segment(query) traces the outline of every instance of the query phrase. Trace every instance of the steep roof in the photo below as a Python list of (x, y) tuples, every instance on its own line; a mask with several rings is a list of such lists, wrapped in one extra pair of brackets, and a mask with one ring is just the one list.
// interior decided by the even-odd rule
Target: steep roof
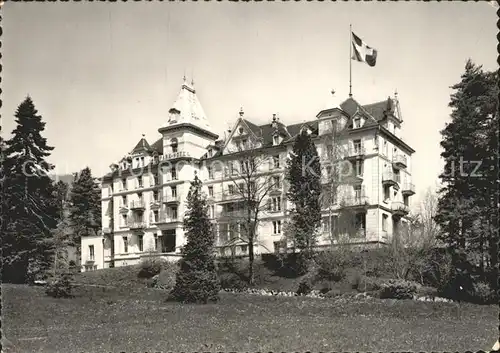
[(152, 148), (144, 137), (142, 137), (140, 141), (139, 141), (131, 152), (131, 154), (136, 154), (144, 152), (152, 152)]
[(151, 145), (151, 149), (154, 151), (158, 152), (159, 155), (162, 155), (163, 153), (163, 138), (159, 138), (158, 140)]
[(188, 85), (185, 78), (179, 93), (175, 101), (169, 111), (169, 119), (167, 123), (162, 126), (163, 128), (183, 124), (190, 124), (213, 133), (212, 129), (201, 104), (192, 85)]

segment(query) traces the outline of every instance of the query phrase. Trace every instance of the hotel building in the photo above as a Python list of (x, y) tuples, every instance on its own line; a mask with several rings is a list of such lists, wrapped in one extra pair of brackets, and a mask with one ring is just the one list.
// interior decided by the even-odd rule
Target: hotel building
[[(332, 229), (338, 228), (338, 217), (346, 209), (353, 215), (354, 231), (341, 237), (351, 243), (384, 245), (406, 221), (405, 216), (409, 213), (410, 197), (416, 192), (411, 175), (411, 156), (415, 151), (401, 139), (402, 120), (397, 96), (363, 106), (351, 97), (318, 113), (315, 118), (304, 122), (287, 125), (275, 115), (271, 115), (267, 124), (256, 124), (241, 110), (232, 129), (220, 137), (213, 129), (198, 99), (194, 87), (184, 81), (177, 98), (169, 111), (168, 121), (158, 129), (160, 136), (151, 145), (143, 136), (131, 151), (118, 162), (111, 165), (111, 172), (102, 178), (102, 235), (81, 238), (82, 271), (136, 264), (148, 256), (159, 256), (176, 261), (186, 240), (182, 224), (190, 183), (196, 174), (202, 182), (209, 204), (209, 214), (213, 221), (216, 234), (216, 249), (219, 256), (244, 255), (249, 251), (236, 215), (241, 209), (241, 195), (238, 191), (241, 184), (242, 155), (250, 149), (253, 155), (268, 162), (259, 164), (259, 173), (254, 182), (270, 185), (263, 194), (254, 248), (256, 254), (282, 250), (285, 221), (292, 206), (286, 199), (285, 169), (287, 156), (291, 152), (295, 137), (304, 129), (312, 136), (324, 166), (322, 181), (326, 191), (332, 183), (328, 161), (334, 159), (349, 167), (348, 177), (336, 189), (335, 196), (322, 199), (322, 227), (319, 231), (318, 246), (336, 242)], [(332, 127), (343, 133), (332, 137)]]

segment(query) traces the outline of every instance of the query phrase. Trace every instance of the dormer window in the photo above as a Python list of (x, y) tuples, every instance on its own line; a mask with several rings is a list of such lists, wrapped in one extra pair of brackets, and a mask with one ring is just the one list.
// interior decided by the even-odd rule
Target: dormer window
[(353, 128), (360, 128), (361, 126), (361, 119), (358, 115), (358, 117), (355, 117), (353, 123)]
[(213, 151), (210, 147), (210, 149), (208, 149), (208, 156), (211, 157), (213, 156)]
[(273, 138), (273, 145), (279, 145), (279, 137), (278, 135), (274, 135)]
[(243, 127), (239, 127), (238, 131), (241, 136), (244, 132), (244, 131)]
[(176, 138), (172, 138), (171, 140), (171, 144), (172, 152), (174, 153), (178, 151), (178, 142)]

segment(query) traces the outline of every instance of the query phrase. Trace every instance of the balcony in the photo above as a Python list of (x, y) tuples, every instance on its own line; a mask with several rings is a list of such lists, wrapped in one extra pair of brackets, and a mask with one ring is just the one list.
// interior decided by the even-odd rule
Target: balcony
[(414, 195), (415, 193), (415, 185), (412, 183), (404, 183), (402, 189), (402, 194), (407, 196)]
[(222, 197), (222, 201), (233, 200), (242, 198), (242, 195), (236, 191), (232, 193), (230, 193), (226, 191), (227, 192), (223, 192)]
[(178, 196), (166, 196), (166, 194), (164, 198), (163, 196), (163, 203), (168, 204), (179, 204), (181, 202), (181, 198)]
[(402, 202), (397, 201), (393, 201), (391, 205), (391, 209), (393, 213), (393, 216), (399, 216), (399, 217), (407, 215), (409, 212), (409, 206), (406, 205)]
[(157, 197), (152, 199), (150, 204), (150, 208), (154, 210), (154, 209), (158, 209), (161, 208), (162, 198), (161, 196), (157, 196)]
[(132, 221), (127, 223), (128, 227), (132, 230), (141, 230), (145, 228), (146, 226), (145, 222), (143, 221)]
[(145, 208), (145, 204), (143, 200), (134, 200), (136, 201), (131, 201), (129, 207), (130, 210), (144, 210)]
[(168, 224), (182, 222), (182, 218), (177, 215), (178, 216), (175, 216), (163, 214), (164, 215), (160, 215), (157, 222), (154, 223), (159, 224)]
[(103, 227), (102, 231), (104, 235), (105, 234), (111, 234), (112, 232), (112, 228), (110, 227)]
[(348, 159), (360, 159), (364, 158), (365, 152), (365, 148), (362, 146), (356, 146), (352, 147), (349, 147), (345, 154), (345, 158)]
[(363, 194), (359, 195), (356, 195), (352, 197), (344, 198), (342, 203), (340, 204), (346, 207), (361, 207), (365, 206), (369, 204), (369, 200), (368, 197)]
[(392, 162), (393, 168), (398, 169), (403, 169), (407, 167), (407, 157), (403, 155), (395, 155), (393, 158)]
[(397, 174), (392, 172), (384, 172), (382, 176), (382, 184), (384, 185), (393, 186), (397, 187), (399, 182), (400, 182), (400, 175)]

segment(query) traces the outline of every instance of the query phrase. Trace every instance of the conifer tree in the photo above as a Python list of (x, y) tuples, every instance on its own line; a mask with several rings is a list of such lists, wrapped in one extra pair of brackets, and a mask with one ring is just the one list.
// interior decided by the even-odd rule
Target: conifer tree
[(46, 161), (54, 147), (47, 145), (46, 138), (41, 136), (46, 126), (29, 96), (19, 106), (15, 114), (17, 126), (12, 134), (12, 138), (6, 142), (2, 149), (2, 197), (3, 201), (2, 218), (3, 277), (3, 281), (20, 282), (25, 282), (28, 278), (30, 268), (41, 271), (48, 266), (51, 253), (46, 241), (51, 235), (51, 231), (57, 227), (57, 210), (54, 199), (54, 185), (48, 174), (54, 167)]
[(294, 205), (291, 215), (291, 221), (290, 226), (293, 231), (292, 235), (295, 245), (300, 251), (299, 259), (302, 264), (300, 272), (307, 271), (307, 264), (312, 255), (313, 247), (316, 243), (317, 229), (320, 225), (321, 221), (321, 207), (320, 203), (321, 187), (321, 165), (316, 147), (306, 130), (302, 130), (296, 139), (291, 156), (287, 162), (286, 178), (289, 186), (287, 197)]
[(220, 288), (215, 266), (214, 241), (214, 233), (212, 230), (212, 225), (209, 219), (206, 199), (202, 192), (201, 188), (202, 184), (196, 175), (191, 185), (187, 200), (187, 212), (184, 219), (184, 228), (187, 239), (187, 243), (182, 250), (183, 257), (180, 261), (180, 266), (176, 276), (176, 284), (171, 294), (174, 299), (181, 302), (202, 303), (217, 301)]
[(92, 175), (90, 168), (86, 167), (76, 176), (71, 188), (70, 198), (71, 206), (70, 205), (69, 223), (74, 235), (73, 240), (73, 244), (79, 252), (81, 242), (81, 236), (96, 235), (101, 227), (101, 194), (100, 189)]
[(436, 220), (443, 231), (439, 238), (449, 246), (456, 261), (455, 266), (461, 268), (462, 272), (471, 272), (467, 269), (480, 268), (478, 273), (468, 273), (469, 276), (478, 276), (484, 281), (489, 280), (492, 286), (496, 286), (496, 277), (494, 273), (497, 265), (498, 221), (498, 198), (499, 194), (498, 183), (498, 126), (499, 122), (498, 109), (498, 74), (494, 72), (486, 72), (469, 60), (466, 65), (461, 81), (452, 87), (453, 91), (449, 105), (452, 109), (451, 121), (442, 131), (442, 140), (441, 145), (444, 150), (441, 155), (445, 160), (445, 168), (440, 177), (444, 187), (440, 192)]

